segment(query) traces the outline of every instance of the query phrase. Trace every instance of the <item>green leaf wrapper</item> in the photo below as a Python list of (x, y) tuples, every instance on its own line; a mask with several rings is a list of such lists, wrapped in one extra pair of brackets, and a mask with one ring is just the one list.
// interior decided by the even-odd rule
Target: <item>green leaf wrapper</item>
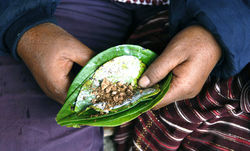
[(114, 112), (110, 112), (106, 114), (102, 114), (96, 111), (92, 108), (88, 108), (79, 112), (74, 111), (75, 102), (77, 98), (82, 86), (93, 74), (100, 66), (114, 58), (125, 55), (129, 55), (137, 57), (141, 61), (148, 66), (154, 61), (157, 56), (155, 53), (150, 50), (134, 45), (121, 45), (114, 47), (110, 48), (100, 53), (91, 59), (83, 68), (78, 74), (72, 83), (68, 91), (67, 98), (65, 103), (62, 108), (59, 112), (56, 118), (57, 123), (62, 126), (73, 127), (79, 127), (83, 125), (96, 126), (104, 126), (108, 127), (117, 126), (129, 121), (137, 117), (141, 114), (151, 109), (159, 102), (160, 102), (168, 90), (172, 76), (172, 74), (170, 74), (164, 79), (159, 83), (160, 87), (158, 92), (154, 95), (145, 98), (141, 98), (136, 102), (125, 107), (120, 108)]

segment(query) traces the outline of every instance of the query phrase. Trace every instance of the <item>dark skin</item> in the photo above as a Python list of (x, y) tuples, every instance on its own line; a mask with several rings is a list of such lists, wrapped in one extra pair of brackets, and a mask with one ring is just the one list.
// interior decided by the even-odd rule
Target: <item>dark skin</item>
[(70, 72), (74, 63), (84, 66), (87, 62), (94, 54), (94, 52), (84, 45), (74, 37), (58, 26), (50, 23), (45, 23), (32, 28), (23, 35), (20, 40), (18, 44), (17, 51), (19, 55), (25, 63), (33, 75), (39, 85), (45, 93), (46, 95), (60, 103), (63, 104), (65, 100), (68, 89), (72, 81), (73, 77)]
[(210, 33), (201, 26), (191, 26), (186, 28), (180, 32), (172, 39), (163, 52), (149, 67), (144, 73), (139, 82), (142, 87), (146, 87), (151, 86), (163, 79), (171, 70), (173, 74), (173, 78), (169, 90), (161, 102), (154, 107), (155, 110), (165, 106), (175, 101), (187, 99), (195, 97), (200, 91), (209, 75), (216, 64), (219, 60), (221, 56), (221, 51), (219, 46), (216, 41)]
[[(164, 98), (154, 109), (160, 108), (172, 102), (193, 97), (198, 94), (212, 70), (220, 58), (221, 54), (220, 48), (216, 41), (210, 33), (201, 26), (190, 26), (177, 34), (170, 42), (163, 52), (149, 67), (143, 75), (139, 82), (142, 87), (146, 87), (151, 86), (161, 80), (171, 71), (173, 72), (174, 76), (172, 81), (170, 90)], [(67, 91), (73, 78), (70, 72), (74, 63), (84, 66), (87, 62), (95, 53), (60, 27), (50, 23), (45, 23), (29, 29), (21, 38), (18, 44), (17, 51), (19, 55), (25, 63), (46, 95), (62, 104), (64, 103)]]

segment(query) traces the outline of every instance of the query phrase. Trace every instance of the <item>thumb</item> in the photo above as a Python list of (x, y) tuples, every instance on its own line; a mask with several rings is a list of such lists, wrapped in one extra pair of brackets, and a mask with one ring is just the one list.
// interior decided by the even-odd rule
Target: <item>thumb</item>
[(76, 40), (76, 41), (71, 47), (71, 51), (69, 55), (70, 55), (69, 59), (73, 62), (74, 62), (80, 65), (80, 66), (84, 66), (94, 54), (94, 51), (93, 51), (89, 48), (80, 42), (81, 41)]
[(184, 60), (174, 53), (174, 51), (169, 49), (170, 48), (166, 48), (164, 52), (152, 63), (144, 73), (140, 79), (138, 83), (141, 87), (146, 88), (144, 87), (149, 87), (155, 84), (161, 80), (173, 69)]

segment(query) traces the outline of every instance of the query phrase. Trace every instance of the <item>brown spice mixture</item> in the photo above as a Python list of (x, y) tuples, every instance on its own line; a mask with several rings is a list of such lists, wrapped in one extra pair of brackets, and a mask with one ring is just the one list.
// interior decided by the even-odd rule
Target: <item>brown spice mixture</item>
[(106, 102), (106, 104), (104, 108), (106, 110), (110, 110), (110, 108), (121, 104), (127, 99), (132, 98), (133, 94), (134, 96), (134, 91), (132, 85), (130, 85), (122, 84), (121, 82), (113, 83), (107, 80), (107, 78), (104, 78), (100, 86), (94, 89), (92, 93), (95, 95), (96, 95), (96, 99), (94, 99), (93, 98), (92, 103)]

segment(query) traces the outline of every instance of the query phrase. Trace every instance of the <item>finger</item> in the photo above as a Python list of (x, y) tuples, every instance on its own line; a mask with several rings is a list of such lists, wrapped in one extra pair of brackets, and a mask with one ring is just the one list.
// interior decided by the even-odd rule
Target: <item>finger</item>
[(158, 110), (158, 109), (163, 107), (169, 104), (178, 100), (182, 100), (183, 98), (179, 95), (183, 93), (183, 89), (180, 87), (178, 87), (178, 82), (179, 84), (178, 80), (179, 80), (177, 77), (173, 76), (172, 82), (171, 82), (169, 91), (166, 94), (162, 100), (162, 101), (157, 104), (153, 109), (154, 110)]
[(195, 97), (198, 94), (207, 78), (208, 74), (204, 72), (200, 73), (199, 70), (195, 70), (194, 68), (201, 68), (198, 63), (198, 62), (190, 60), (187, 60), (187, 61), (177, 66), (173, 71), (174, 76), (173, 76), (170, 87), (169, 91), (167, 92), (162, 101), (155, 106), (154, 109), (155, 110), (165, 106), (173, 102), (191, 98)]
[(69, 58), (71, 61), (76, 63), (82, 66), (84, 66), (90, 58), (94, 55), (94, 51), (93, 51), (86, 46), (84, 45), (80, 42), (71, 46), (72, 47), (71, 51), (72, 50), (74, 51), (70, 53), (70, 57)]
[(182, 57), (186, 55), (182, 55), (178, 54), (178, 51), (174, 51), (176, 50), (170, 47), (167, 47), (163, 53), (149, 66), (140, 79), (138, 83), (141, 87), (147, 87), (151, 86), (155, 84), (164, 78), (172, 69), (185, 60), (186, 59)]
[[(182, 71), (183, 65), (184, 67), (185, 70), (185, 64), (187, 63), (182, 63), (184, 64), (180, 65), (173, 70), (173, 78), (172, 78), (169, 90), (164, 97), (161, 102), (156, 105), (153, 109), (154, 110), (156, 110), (165, 106), (173, 102), (185, 99), (188, 97), (187, 94), (189, 89), (188, 84), (189, 86), (189, 82), (188, 78), (184, 77), (181, 76), (183, 75), (179, 73), (184, 71)], [(186, 76), (188, 76), (187, 74)]]
[(73, 44), (69, 43), (67, 49), (64, 50), (64, 53), (61, 53), (62, 56), (59, 56), (56, 60), (55, 58), (56, 62), (54, 65), (52, 73), (49, 75), (51, 75), (55, 76), (50, 78), (52, 80), (51, 85), (53, 87), (55, 88), (50, 88), (48, 89), (53, 90), (52, 95), (54, 99), (61, 103), (63, 103), (66, 98), (68, 89), (73, 80), (74, 76), (72, 73), (72, 68), (74, 63), (76, 63), (82, 66), (84, 66), (87, 62), (94, 54), (94, 52), (80, 42), (81, 41), (76, 40)]

